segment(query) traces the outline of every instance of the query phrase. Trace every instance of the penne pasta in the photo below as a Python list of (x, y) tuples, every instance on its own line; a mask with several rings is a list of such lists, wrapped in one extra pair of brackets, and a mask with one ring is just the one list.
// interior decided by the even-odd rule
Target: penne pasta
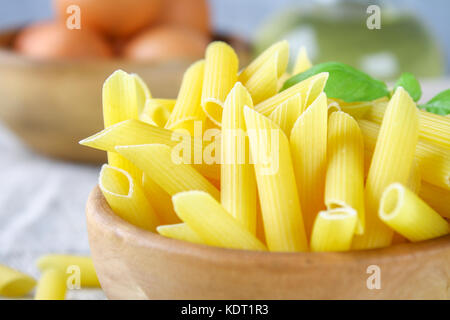
[(447, 221), (431, 208), (427, 204), (411, 191), (399, 183), (393, 183), (386, 188), (381, 198), (379, 212), (379, 216), (382, 221), (397, 232), (413, 242), (426, 240), (442, 236), (449, 233), (449, 225)]
[[(450, 118), (438, 115), (422, 110), (418, 110), (419, 124), (419, 137), (424, 140), (424, 142), (432, 143), (445, 148), (450, 149)], [(366, 119), (377, 123), (381, 123), (387, 104), (382, 102), (373, 104), (365, 116)]]
[(192, 242), (190, 243), (204, 244), (204, 242), (200, 236), (196, 233), (185, 223), (177, 223), (179, 224), (162, 225), (157, 227), (157, 232), (162, 235), (169, 238), (185, 241)]
[(66, 281), (67, 278), (64, 272), (59, 269), (50, 268), (45, 270), (42, 275), (38, 282), (35, 295), (35, 300), (64, 300), (65, 298), (67, 286)]
[[(187, 144), (187, 154), (188, 158), (186, 162), (191, 163), (203, 175), (214, 180), (220, 180), (220, 166), (214, 163), (210, 164), (206, 163), (202, 158), (204, 147), (201, 139), (193, 139), (189, 135), (185, 135), (165, 129), (136, 120), (126, 120), (103, 130), (79, 142), (80, 144), (105, 151), (116, 152), (114, 147), (122, 145), (131, 145), (152, 144), (154, 143), (167, 145), (171, 147), (175, 147), (181, 144), (184, 146)], [(200, 150), (200, 160), (198, 164), (195, 163), (196, 150)]]
[(330, 102), (332, 103), (328, 103), (327, 112), (328, 112), (328, 116), (329, 118), (331, 114), (338, 111), (342, 111), (340, 105), (336, 102)]
[(179, 223), (180, 221), (173, 208), (171, 197), (167, 192), (158, 185), (155, 181), (145, 174), (143, 174), (142, 181), (142, 185), (146, 195), (151, 205), (155, 210), (157, 215), (160, 219), (162, 224), (172, 224)]
[(202, 90), (201, 103), (203, 109), (205, 113), (215, 124), (220, 126), (221, 121), (223, 104), (229, 92), (237, 81), (238, 64), (238, 58), (232, 47), (223, 42), (217, 41), (211, 43), (207, 48), (206, 52), (204, 74), (204, 85)]
[(420, 168), (416, 160), (413, 163), (406, 185), (411, 191), (417, 194), (419, 194), (421, 187), (422, 182), (421, 181), (421, 175)]
[(153, 125), (160, 127), (164, 127), (165, 126), (174, 107), (177, 100), (171, 99), (149, 99), (146, 104), (143, 110), (139, 115), (139, 120), (147, 123)]
[(209, 193), (198, 191), (185, 191), (172, 196), (175, 210), (181, 219), (197, 234), (201, 237), (206, 244), (214, 246), (237, 249), (256, 250), (261, 251), (268, 250), (260, 241), (225, 210)]
[(173, 131), (161, 128), (138, 120), (130, 119), (131, 120), (126, 120), (111, 126), (91, 136), (80, 141), (80, 144), (93, 148), (110, 152), (115, 152), (115, 147), (119, 145), (143, 144), (150, 143), (156, 143), (165, 144), (169, 146), (175, 146), (179, 142), (173, 139), (174, 135)]
[(190, 66), (184, 74), (177, 100), (172, 112), (165, 126), (167, 128), (171, 130), (182, 129), (189, 131), (191, 136), (195, 136), (194, 125), (196, 122), (204, 126), (206, 116), (202, 109), (201, 103), (203, 82), (205, 66), (205, 60), (200, 60)]
[(256, 104), (273, 96), (277, 93), (278, 89), (278, 69), (280, 56), (277, 52), (276, 54), (269, 58), (245, 83), (243, 83), (250, 93), (254, 103)]
[(416, 105), (407, 92), (400, 86), (395, 92), (390, 101), (385, 114), (376, 143), (375, 150), (371, 162), (365, 188), (366, 218), (365, 230), (363, 235), (356, 235), (353, 242), (353, 248), (358, 249), (366, 249), (384, 247), (391, 244), (393, 234), (392, 230), (381, 221), (378, 216), (379, 203), (382, 193), (387, 186), (394, 182), (407, 183), (414, 160), (414, 154), (418, 138), (418, 119)]
[(311, 251), (315, 252), (334, 251), (350, 251), (352, 240), (358, 220), (357, 213), (355, 210), (349, 207), (342, 207), (340, 208), (330, 209), (326, 211), (320, 211), (315, 220), (311, 237)]
[[(421, 191), (422, 186), (422, 182), (420, 168), (416, 160), (414, 160), (411, 170), (409, 174), (408, 179), (406, 184), (408, 188), (417, 194)], [(373, 150), (371, 150), (367, 148), (365, 148), (364, 153), (364, 176), (367, 177), (373, 153)]]
[(221, 203), (225, 209), (230, 214), (253, 234), (256, 234), (256, 182), (253, 167), (248, 160), (249, 150), (244, 115), (243, 111), (245, 106), (253, 107), (252, 99), (249, 93), (241, 83), (237, 82), (225, 101), (222, 120), (221, 155)]
[(341, 111), (338, 111), (331, 114), (328, 120), (327, 165), (325, 191), (325, 203), (328, 209), (347, 207), (353, 208), (357, 214), (357, 226), (355, 232), (362, 235), (364, 229), (364, 151), (363, 138), (357, 122), (349, 115)]
[(281, 104), (270, 114), (269, 118), (279, 126), (283, 131), (286, 135), (290, 135), (290, 133), (295, 122), (300, 115), (303, 109), (303, 101), (300, 94), (296, 94), (285, 101)]
[(325, 93), (321, 93), (312, 105), (302, 113), (295, 123), (290, 136), (290, 142), (299, 197), (307, 235), (310, 236), (316, 214), (321, 210), (325, 208), (324, 201), (325, 179), (327, 167), (327, 99)]
[(194, 169), (191, 165), (176, 162), (181, 159), (176, 159), (170, 147), (160, 144), (147, 144), (145, 145), (119, 146), (115, 148), (119, 153), (132, 162), (171, 196), (182, 191), (199, 190), (209, 193), (216, 199), (220, 199), (220, 193), (210, 182)]
[(306, 110), (316, 99), (323, 91), (325, 87), (328, 77), (327, 73), (321, 76), (313, 76), (311, 82), (307, 91), (306, 94), (302, 112)]
[(270, 251), (307, 251), (307, 243), (295, 179), (288, 140), (279, 127), (269, 119), (245, 106), (244, 114), (247, 130), (249, 137), (251, 154), (254, 165), (263, 219), (266, 241)]
[[(138, 119), (140, 110), (145, 106), (139, 104), (145, 103), (145, 97), (140, 96), (139, 93), (146, 95), (146, 91), (138, 84), (142, 83), (137, 76), (131, 75), (121, 70), (117, 70), (110, 76), (106, 80), (103, 85), (102, 93), (103, 115), (105, 128), (125, 120), (132, 119)], [(108, 152), (108, 162), (110, 165), (124, 170), (131, 174), (134, 178), (138, 178), (142, 174), (131, 163), (116, 153), (112, 153)]]
[[(260, 103), (255, 106), (255, 110), (264, 115), (264, 116), (268, 116), (282, 103), (294, 95), (299, 94), (303, 97), (305, 97), (305, 101), (304, 108), (305, 108), (309, 105), (308, 102), (314, 101), (319, 94), (323, 89), (328, 78), (328, 73), (324, 72), (326, 73), (321, 73), (304, 80), (289, 88)], [(312, 91), (311, 84), (315, 84)], [(313, 95), (318, 94), (315, 96)]]
[(136, 74), (131, 74), (130, 76), (135, 80), (136, 90), (137, 100), (138, 110), (138, 114), (141, 114), (148, 101), (152, 98), (151, 92), (146, 84), (140, 76)]
[(372, 107), (372, 103), (370, 102), (360, 102), (356, 103), (347, 103), (339, 104), (341, 110), (347, 113), (356, 119), (360, 119), (364, 117), (370, 109)]
[(240, 73), (238, 79), (241, 83), (245, 84), (264, 64), (274, 56), (279, 55), (277, 61), (279, 65), (277, 67), (277, 78), (281, 77), (284, 73), (287, 67), (289, 59), (289, 43), (285, 39), (274, 44), (267, 49), (262, 53), (255, 59), (244, 69)]
[[(448, 190), (450, 190), (450, 153), (448, 149), (424, 141), (419, 139), (415, 151), (415, 159), (420, 168), (422, 179), (427, 182)], [(370, 150), (374, 149), (380, 127), (376, 123), (365, 120), (357, 120), (363, 134), (365, 146)]]
[(11, 297), (11, 298), (20, 297), (27, 295), (36, 285), (36, 281), (30, 276), (1, 264), (0, 265), (0, 296)]
[(139, 101), (143, 102), (138, 99), (138, 91), (136, 77), (121, 70), (117, 70), (110, 76), (106, 80), (103, 85), (102, 93), (104, 125), (106, 128), (119, 122), (130, 119), (137, 119), (139, 114)]
[(296, 59), (293, 69), (292, 75), (295, 75), (303, 72), (307, 70), (312, 67), (312, 64), (307, 54), (306, 49), (304, 46), (300, 47), (300, 48), (298, 53)]
[(427, 204), (442, 216), (450, 220), (450, 191), (443, 189), (428, 183), (422, 183), (419, 194), (420, 198), (424, 200)]
[(91, 258), (86, 256), (63, 255), (61, 254), (48, 254), (39, 258), (36, 264), (39, 270), (43, 272), (48, 269), (58, 269), (64, 273), (67, 273), (69, 267), (74, 266), (78, 267), (80, 272), (80, 285), (83, 287), (101, 287)]
[(149, 202), (141, 186), (137, 184), (135, 180), (124, 170), (107, 165), (103, 165), (100, 173), (99, 182), (99, 186), (103, 194), (111, 208), (115, 213), (123, 219), (139, 227), (147, 230), (154, 231), (159, 223), (159, 219)]

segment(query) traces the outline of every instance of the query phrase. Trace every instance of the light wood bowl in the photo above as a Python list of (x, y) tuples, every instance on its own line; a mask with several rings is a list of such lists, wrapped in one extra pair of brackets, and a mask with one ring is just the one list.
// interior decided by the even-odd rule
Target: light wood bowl
[[(399, 244), (385, 249), (343, 253), (279, 253), (259, 252), (225, 249), (193, 244), (167, 238), (138, 228), (122, 220), (112, 212), (98, 187), (92, 191), (87, 204), (87, 219), (89, 239), (92, 257), (102, 287), (109, 299), (450, 299), (450, 236), (414, 244), (410, 243)], [(381, 271), (381, 289), (367, 289), (367, 279), (372, 275), (367, 273), (367, 267), (377, 265)]]
[[(101, 97), (102, 83), (114, 71), (120, 68), (128, 72), (138, 73), (148, 85), (154, 97), (163, 98), (175, 98), (184, 72), (194, 60), (182, 59), (156, 63), (136, 62), (116, 59), (92, 61), (83, 60), (39, 61), (17, 54), (9, 48), (14, 37), (14, 32), (4, 32), (0, 37), (0, 120), (21, 138), (32, 149), (42, 154), (68, 160), (95, 162), (105, 162), (105, 153), (78, 145), (78, 141), (98, 131), (103, 128)], [(243, 64), (249, 60), (249, 50), (246, 43), (236, 38), (226, 37), (221, 39), (229, 42), (234, 46)]]

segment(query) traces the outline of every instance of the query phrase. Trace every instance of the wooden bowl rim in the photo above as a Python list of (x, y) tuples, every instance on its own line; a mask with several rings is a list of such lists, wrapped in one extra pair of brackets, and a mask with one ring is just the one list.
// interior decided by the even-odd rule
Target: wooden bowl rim
[(354, 263), (371, 265), (378, 263), (414, 260), (417, 255), (432, 255), (438, 252), (450, 252), (450, 235), (431, 240), (414, 243), (403, 243), (385, 248), (346, 252), (297, 252), (293, 253), (250, 251), (215, 247), (187, 242), (169, 238), (139, 228), (123, 220), (112, 211), (98, 186), (96, 186), (89, 196), (86, 210), (88, 225), (94, 223), (101, 229), (113, 234), (136, 246), (143, 247), (153, 250), (161, 250), (173, 255), (189, 256), (194, 259), (211, 262), (215, 264), (257, 266), (264, 267), (282, 266), (284, 270), (288, 269), (295, 270), (300, 265), (307, 265), (311, 267), (321, 265)]

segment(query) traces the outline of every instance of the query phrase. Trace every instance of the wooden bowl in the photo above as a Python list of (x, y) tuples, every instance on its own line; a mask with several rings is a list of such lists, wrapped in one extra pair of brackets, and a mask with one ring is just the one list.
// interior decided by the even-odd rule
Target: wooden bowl
[[(138, 73), (148, 85), (154, 97), (163, 98), (175, 98), (184, 72), (194, 60), (182, 59), (156, 63), (136, 62), (116, 59), (92, 61), (70, 61), (66, 60), (56, 61), (39, 61), (17, 54), (9, 48), (14, 36), (14, 32), (4, 32), (0, 37), (0, 119), (30, 147), (37, 152), (54, 157), (70, 160), (94, 162), (104, 162), (106, 153), (81, 146), (77, 142), (103, 128), (101, 94), (103, 82), (113, 71), (120, 68), (128, 72)], [(246, 63), (249, 58), (249, 50), (246, 44), (239, 39), (227, 37), (223, 38), (215, 38), (228, 41), (235, 47), (242, 62)]]
[[(113, 213), (97, 186), (92, 192), (87, 203), (87, 219), (89, 239), (92, 257), (102, 287), (109, 299), (450, 299), (450, 236), (414, 244), (406, 243), (382, 249), (342, 253), (279, 253), (259, 252), (225, 249), (193, 244), (167, 238), (138, 228), (124, 221)], [(370, 266), (379, 267), (381, 289), (368, 289), (367, 280), (375, 274), (366, 272)]]

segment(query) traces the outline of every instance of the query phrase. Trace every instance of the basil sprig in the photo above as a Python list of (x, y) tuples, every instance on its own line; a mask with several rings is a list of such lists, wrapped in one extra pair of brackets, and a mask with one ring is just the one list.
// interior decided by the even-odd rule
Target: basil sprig
[(422, 105), (419, 106), (419, 108), (426, 110), (426, 111), (440, 115), (445, 115), (443, 116), (450, 114), (450, 89), (448, 89), (441, 92), (434, 97), (426, 103)]
[(400, 77), (395, 84), (393, 91), (394, 92), (399, 87), (403, 87), (409, 94), (413, 100), (417, 102), (420, 98), (422, 94), (422, 92), (420, 84), (413, 74), (408, 72), (404, 72), (406, 73), (402, 73)]
[(328, 97), (340, 99), (346, 102), (371, 101), (389, 95), (389, 92), (385, 83), (381, 81), (374, 79), (367, 74), (343, 63), (335, 62), (326, 62), (314, 66), (304, 72), (289, 78), (284, 84), (281, 90), (282, 91), (310, 77), (323, 72), (328, 72), (329, 76), (324, 90)]

